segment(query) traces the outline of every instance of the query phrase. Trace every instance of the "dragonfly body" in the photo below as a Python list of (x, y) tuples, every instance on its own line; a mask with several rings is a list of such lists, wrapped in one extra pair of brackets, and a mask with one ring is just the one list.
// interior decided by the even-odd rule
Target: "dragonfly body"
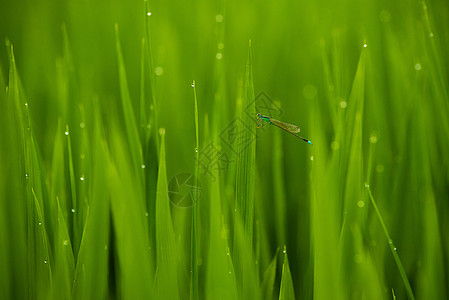
[(302, 140), (312, 145), (312, 142), (296, 134), (296, 133), (300, 132), (300, 128), (298, 126), (283, 122), (258, 113), (257, 116), (257, 120), (258, 118), (259, 122), (256, 127), (261, 127), (263, 126), (263, 122), (266, 122), (270, 124), (278, 127), (301, 139)]

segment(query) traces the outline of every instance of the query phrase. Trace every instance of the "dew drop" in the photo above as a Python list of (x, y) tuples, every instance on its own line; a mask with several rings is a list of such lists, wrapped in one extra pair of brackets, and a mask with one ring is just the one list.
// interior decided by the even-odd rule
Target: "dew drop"
[(397, 249), (397, 247), (394, 247), (393, 250), (396, 251)]
[(371, 186), (367, 183), (365, 183), (365, 187), (368, 188)]
[(232, 274), (232, 272), (230, 271), (227, 273)]
[(224, 43), (220, 42), (220, 44), (219, 42), (217, 46), (218, 48), (218, 49), (222, 50), (224, 47)]
[(143, 169), (145, 169), (146, 165), (145, 167), (145, 164), (142, 164), (141, 167)]
[(377, 138), (377, 134), (375, 133), (371, 133), (370, 139), (370, 143), (374, 144), (377, 143), (378, 139)]
[(353, 259), (355, 263), (359, 264), (361, 263), (363, 259), (362, 255), (358, 254), (356, 254)]
[(384, 171), (384, 166), (382, 164), (378, 164), (376, 167), (376, 171), (379, 173), (385, 172)]
[(194, 80), (191, 84), (191, 87), (195, 87), (195, 83)]
[(314, 160), (314, 156), (310, 156), (310, 160), (313, 161)]
[(49, 262), (46, 260), (44, 260), (44, 264), (47, 264)]
[(433, 32), (430, 32), (429, 34), (429, 38), (430, 36), (431, 38), (435, 36), (434, 35)]
[(221, 60), (222, 58), (222, 53), (218, 52), (216, 55), (216, 59)]
[(423, 68), (422, 67), (420, 63), (416, 63), (414, 67), (415, 69), (415, 70), (419, 71)]
[(357, 202), (358, 207), (363, 208), (365, 205), (364, 201), (360, 200)]
[(286, 252), (285, 248), (283, 251), (284, 255)]
[(68, 136), (69, 134), (69, 132), (67, 131), (65, 131), (65, 135)]
[(161, 66), (157, 66), (159, 67), (156, 67), (154, 71), (157, 76), (159, 76), (163, 75), (164, 71), (164, 70)]
[(342, 109), (345, 109), (347, 106), (347, 102), (343, 100), (343, 102), (342, 100), (339, 104)]
[(25, 176), (27, 180), (29, 178), (29, 174), (26, 173)]
[(228, 252), (225, 254), (228, 256), (230, 256), (230, 253)]
[(340, 145), (338, 141), (333, 141), (331, 144), (331, 149), (334, 150), (338, 150), (340, 147)]
[(148, 217), (149, 215), (149, 213), (147, 212), (145, 212), (145, 216)]
[(82, 122), (79, 124), (80, 128), (83, 128), (81, 129), (85, 128), (85, 124), (86, 123)]
[(71, 210), (72, 213), (75, 213), (75, 209), (73, 207)]
[(42, 222), (38, 222), (38, 225), (41, 226), (42, 224)]
[(85, 154), (81, 154), (80, 157), (80, 159), (84, 160), (85, 158)]
[(147, 12), (147, 16), (151, 16), (153, 14), (151, 12)]
[(198, 148), (195, 148), (195, 152), (197, 153), (198, 152)]
[(223, 20), (223, 15), (219, 14), (217, 15), (216, 15), (215, 19), (217, 23), (221, 23)]
[(81, 181), (84, 181), (85, 177), (84, 179), (84, 175), (83, 174), (80, 178)]
[(365, 44), (364, 42), (363, 47), (366, 48), (367, 46), (366, 42)]
[(165, 134), (165, 128), (160, 128), (159, 131), (160, 134), (163, 135)]
[(386, 23), (390, 21), (391, 17), (391, 16), (390, 12), (386, 10), (382, 10), (379, 15), (379, 18), (381, 22)]
[(64, 246), (67, 246), (68, 244), (68, 240), (64, 240), (63, 243)]
[(28, 106), (28, 103), (25, 103), (25, 106)]

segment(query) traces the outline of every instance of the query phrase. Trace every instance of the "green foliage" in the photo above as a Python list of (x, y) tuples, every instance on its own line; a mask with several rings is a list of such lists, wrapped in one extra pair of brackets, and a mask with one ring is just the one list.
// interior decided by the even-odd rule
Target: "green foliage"
[[(449, 85), (448, 81), (449, 7), (446, 1), (335, 2), (247, 1), (238, 2), (197, 0), (192, 2), (111, 1), (107, 3), (90, 1), (0, 2), (0, 37), (7, 45), (0, 53), (0, 286), (0, 299), (415, 299), (444, 299), (448, 298), (449, 226)], [(257, 127), (256, 112), (302, 127), (299, 135), (311, 140), (313, 147), (274, 126)]]

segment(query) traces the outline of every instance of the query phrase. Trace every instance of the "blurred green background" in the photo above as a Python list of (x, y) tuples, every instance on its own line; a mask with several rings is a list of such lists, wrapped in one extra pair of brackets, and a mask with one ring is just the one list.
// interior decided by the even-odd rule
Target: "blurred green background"
[[(449, 6), (447, 1), (238, 1), (0, 1), (0, 39), (7, 42), (0, 52), (0, 220), (0, 299), (81, 298), (86, 299), (217, 298), (390, 299), (443, 299), (448, 298), (449, 208), (449, 147), (448, 88)], [(248, 148), (255, 147), (255, 158), (225, 144), (228, 126), (237, 119), (248, 120), (247, 108), (266, 114), (258, 96), (273, 107), (280, 107), (271, 117), (301, 126), (301, 135), (314, 143), (313, 147), (271, 125), (257, 130), (250, 124), (248, 134), (258, 132)], [(201, 190), (196, 206), (178, 206), (167, 197), (166, 186), (178, 173), (195, 174), (198, 160)], [(205, 151), (210, 144), (217, 147), (219, 154), (231, 161), (222, 170), (204, 171)], [(389, 244), (369, 194), (370, 189), (394, 244)], [(196, 149), (193, 79), (198, 103), (199, 145)], [(241, 207), (251, 207), (241, 226), (237, 220)], [(165, 128), (165, 158), (160, 151), (164, 144), (158, 128)], [(404, 273), (393, 256), (395, 250), (402, 263)], [(248, 41), (251, 40), (251, 59), (248, 65)], [(97, 250), (105, 244), (106, 254)]]

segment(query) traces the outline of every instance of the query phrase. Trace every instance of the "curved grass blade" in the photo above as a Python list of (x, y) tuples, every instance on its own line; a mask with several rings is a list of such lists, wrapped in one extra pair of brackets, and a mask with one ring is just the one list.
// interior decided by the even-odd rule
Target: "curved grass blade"
[(383, 230), (388, 242), (390, 249), (395, 261), (406, 289), (408, 297), (413, 300), (415, 299), (411, 286), (409, 282), (404, 268), (402, 264), (398, 254), (396, 250), (396, 246), (394, 245), (393, 241), (390, 236), (382, 217), (373, 196), (370, 188), (369, 185), (365, 185), (368, 191), (371, 202), (375, 210), (377, 216), (381, 224)]

